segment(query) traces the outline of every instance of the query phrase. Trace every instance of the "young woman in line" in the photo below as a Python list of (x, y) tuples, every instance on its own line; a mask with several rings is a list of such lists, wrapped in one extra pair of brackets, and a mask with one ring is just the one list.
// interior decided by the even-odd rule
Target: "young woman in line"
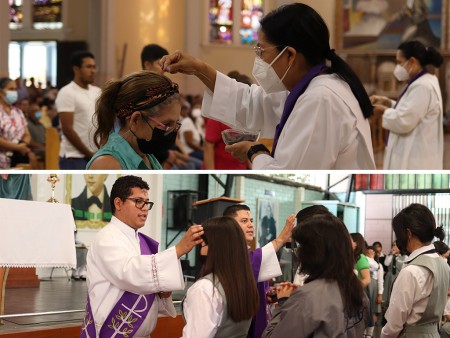
[(281, 284), (277, 291), (277, 295), (279, 307), (275, 311), (263, 337), (279, 338), (294, 337), (298, 338), (321, 337), (335, 338), (340, 337), (361, 338), (368, 323), (369, 313), (369, 301), (358, 278), (354, 272), (354, 262), (351, 238), (344, 224), (334, 215), (320, 214), (309, 217), (294, 229), (292, 237), (298, 244), (297, 257), (300, 268), (300, 273), (308, 275), (303, 286), (297, 288), (290, 283)]
[(258, 307), (258, 293), (249, 258), (247, 246), (243, 232), (236, 220), (230, 217), (216, 217), (203, 222), (204, 240), (200, 253), (206, 259), (202, 273), (202, 277), (188, 289), (183, 305), (183, 312), (186, 324), (183, 330), (183, 338), (245, 338), (250, 326), (252, 317), (256, 314)]
[(385, 316), (387, 323), (382, 329), (381, 338), (395, 337), (422, 338), (440, 338), (439, 325), (446, 304), (449, 285), (449, 271), (447, 263), (437, 254), (432, 241), (436, 236), (443, 241), (445, 234), (442, 226), (436, 227), (434, 215), (426, 206), (419, 204), (411, 204), (396, 215), (392, 221), (392, 226), (395, 233), (397, 245), (400, 251), (408, 254), (403, 267), (399, 273), (393, 285), (389, 306)]

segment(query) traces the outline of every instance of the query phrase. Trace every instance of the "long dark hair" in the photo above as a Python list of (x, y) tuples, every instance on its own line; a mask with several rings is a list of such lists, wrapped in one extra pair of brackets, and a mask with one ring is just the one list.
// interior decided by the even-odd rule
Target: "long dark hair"
[(313, 9), (306, 4), (296, 3), (292, 3), (278, 8), (267, 14), (261, 21), (261, 28), (268, 40), (276, 46), (280, 51), (286, 46), (290, 46), (303, 55), (310, 66), (314, 66), (325, 62), (326, 58), (331, 61), (331, 72), (335, 73), (349, 85), (361, 108), (363, 114), (366, 119), (373, 114), (373, 108), (366, 91), (360, 80), (351, 67), (330, 48), (329, 41), (330, 38), (329, 31), (322, 17)]
[(404, 42), (399, 45), (398, 50), (402, 51), (403, 54), (406, 59), (413, 57), (417, 59), (422, 67), (424, 67), (428, 65), (432, 65), (438, 68), (442, 65), (443, 61), (442, 55), (435, 48), (431, 46), (427, 47), (422, 43), (416, 40)]
[(352, 239), (356, 244), (356, 248), (354, 250), (354, 255), (355, 261), (356, 263), (359, 259), (360, 255), (365, 253), (366, 251), (366, 243), (364, 237), (359, 233), (351, 233), (350, 235)]
[(305, 282), (307, 283), (317, 279), (323, 279), (336, 281), (340, 290), (345, 312), (351, 317), (363, 308), (363, 289), (361, 284), (353, 270), (354, 264), (353, 251), (350, 236), (343, 222), (332, 214), (320, 214), (309, 217), (299, 226), (297, 225), (292, 234), (292, 238), (300, 244), (297, 255), (300, 266), (300, 272), (310, 275)]
[(206, 220), (203, 224), (204, 233), (203, 237), (208, 247), (208, 252), (202, 276), (204, 276), (212, 273), (215, 278), (218, 278), (224, 290), (226, 297), (228, 313), (232, 320), (236, 322), (250, 319), (256, 314), (259, 303), (258, 293), (255, 280), (250, 263), (247, 246), (243, 232), (238, 223), (232, 217), (217, 217)]
[[(97, 147), (105, 145), (113, 128), (117, 117), (121, 127), (126, 124), (126, 117), (118, 117), (118, 115), (121, 109), (129, 107), (131, 103), (145, 96), (149, 90), (160, 88), (164, 86), (169, 86), (173, 83), (169, 78), (150, 71), (140, 71), (129, 74), (120, 80), (112, 80), (106, 83), (99, 98), (96, 103), (96, 108), (93, 120), (94, 125), (96, 128), (94, 135), (94, 141)], [(157, 116), (162, 106), (170, 104), (174, 100), (179, 100), (179, 94), (175, 93), (160, 103), (148, 109), (135, 109), (145, 111), (147, 116)]]

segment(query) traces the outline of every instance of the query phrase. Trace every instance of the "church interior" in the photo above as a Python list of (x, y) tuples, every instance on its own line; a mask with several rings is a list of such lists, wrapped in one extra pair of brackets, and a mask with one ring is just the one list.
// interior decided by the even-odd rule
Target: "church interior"
[[(97, 66), (95, 85), (101, 87), (109, 80), (118, 78), (141, 69), (140, 54), (143, 46), (152, 43), (160, 44), (170, 53), (179, 50), (203, 60), (225, 74), (234, 71), (250, 76), (254, 59), (253, 46), (257, 39), (258, 20), (272, 9), (291, 2), (286, 0), (184, 1), (165, 0), (124, 2), (101, 0), (95, 1), (81, 0), (76, 2), (19, 0), (2, 2), (0, 21), (0, 76), (9, 76), (22, 82), (22, 86), (45, 92), (50, 88), (58, 89), (66, 84), (71, 71), (67, 61), (73, 50), (87, 49), (95, 55)], [(389, 2), (380, 0), (351, 1), (337, 0), (301, 1), (315, 9), (324, 19), (330, 31), (330, 45), (355, 71), (369, 95), (375, 94), (395, 98), (400, 94), (403, 85), (394, 79), (392, 74), (395, 67), (395, 50), (407, 30), (414, 30), (405, 21), (394, 21), (388, 16), (401, 11), (404, 1), (398, 0)], [(445, 60), (441, 67), (429, 70), (438, 77), (442, 93), (444, 118), (444, 169), (450, 169), (450, 157), (447, 115), (450, 108), (450, 32), (448, 0), (429, 0), (427, 18), (432, 31), (420, 41), (437, 47)], [(383, 169), (383, 159), (388, 131), (383, 128), (380, 116), (376, 114), (370, 118), (372, 146), (377, 169)], [(38, 169), (58, 170), (58, 164), (53, 155), (58, 153), (57, 142), (49, 119), (51, 107), (43, 106), (41, 122), (46, 127), (49, 140), (46, 151), (50, 156), (43, 161)], [(196, 77), (180, 74), (167, 75), (180, 86), (180, 92), (186, 95), (203, 95), (205, 87)], [(270, 148), (272, 140), (268, 139), (266, 143)], [(37, 61), (41, 67), (34, 67)]]

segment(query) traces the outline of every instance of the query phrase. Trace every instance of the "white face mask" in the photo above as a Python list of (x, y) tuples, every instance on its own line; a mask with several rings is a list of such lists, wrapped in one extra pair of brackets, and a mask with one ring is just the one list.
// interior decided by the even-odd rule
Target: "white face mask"
[(14, 90), (7, 90), (6, 92), (5, 101), (11, 105), (12, 105), (17, 102), (18, 98), (18, 92)]
[[(404, 66), (404, 65), (397, 64), (395, 68), (393, 73), (395, 77), (396, 77), (398, 81), (405, 81), (409, 80), (409, 76), (410, 77), (408, 72)], [(405, 66), (406, 64), (409, 61), (406, 61)]]
[(282, 81), (285, 77), (290, 69), (291, 63), (281, 79), (278, 76), (272, 66), (274, 64), (287, 48), (287, 45), (270, 64), (266, 62), (259, 57), (255, 57), (254, 65), (252, 73), (257, 82), (263, 89), (267, 94), (287, 90)]

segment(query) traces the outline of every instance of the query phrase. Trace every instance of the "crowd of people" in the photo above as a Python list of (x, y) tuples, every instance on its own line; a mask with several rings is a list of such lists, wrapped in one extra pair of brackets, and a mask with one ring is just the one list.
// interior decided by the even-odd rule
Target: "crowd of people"
[[(447, 260), (450, 250), (442, 241), (444, 234), (442, 226), (437, 227), (434, 216), (428, 208), (420, 204), (412, 204), (399, 212), (391, 222), (397, 239), (388, 255), (383, 254), (381, 243), (376, 241), (370, 248), (360, 233), (349, 233), (344, 223), (323, 206), (311, 206), (289, 216), (281, 232), (270, 242), (258, 248), (253, 248), (255, 229), (250, 208), (242, 204), (230, 205), (222, 214), (187, 228), (180, 241), (174, 246), (158, 253), (158, 243), (140, 232), (154, 203), (148, 199), (150, 186), (142, 178), (130, 175), (118, 178), (111, 189), (110, 198), (112, 217), (111, 222), (97, 234), (87, 256), (88, 299), (81, 337), (104, 337), (116, 334), (138, 337), (149, 336), (155, 327), (159, 314), (175, 317), (177, 313), (172, 305), (171, 292), (185, 288), (180, 258), (197, 246), (201, 266), (199, 278), (188, 289), (182, 304), (182, 312), (185, 323), (181, 337), (253, 337), (287, 337), (295, 333), (295, 337), (372, 337), (375, 325), (382, 326), (381, 337), (440, 337), (439, 330), (444, 334), (447, 324), (450, 270)], [(276, 253), (289, 242), (297, 263), (295, 277), (270, 286), (269, 282), (282, 274)]]
[[(141, 54), (142, 70), (103, 84), (101, 89), (95, 86), (96, 64), (94, 55), (86, 51), (77, 52), (72, 57), (73, 80), (56, 93), (49, 85), (49, 100), (45, 105), (52, 118), (54, 101), (61, 132), (61, 146), (59, 164), (61, 169), (301, 169), (375, 169), (369, 120), (373, 113), (382, 117), (384, 128), (390, 131), (384, 161), (384, 169), (443, 169), (443, 101), (437, 77), (429, 71), (429, 66), (439, 67), (444, 61), (437, 49), (417, 41), (402, 42), (396, 53), (397, 66), (393, 76), (407, 84), (396, 101), (377, 95), (369, 96), (356, 73), (330, 46), (330, 33), (322, 17), (306, 4), (294, 3), (277, 8), (261, 19), (252, 74), (258, 84), (253, 84), (248, 76), (232, 71), (226, 76), (201, 60), (180, 51), (171, 54), (163, 47), (153, 44), (144, 47)], [(0, 168), (6, 169), (23, 160), (36, 169), (45, 141), (40, 121), (43, 91), (33, 80), (25, 93), (12, 79), (3, 78), (0, 83)], [(165, 76), (165, 72), (190, 74), (199, 78), (207, 86), (203, 97), (179, 92), (178, 85)], [(262, 138), (272, 140), (268, 148), (264, 142), (247, 140), (224, 146), (220, 132), (230, 128), (258, 131)]]

